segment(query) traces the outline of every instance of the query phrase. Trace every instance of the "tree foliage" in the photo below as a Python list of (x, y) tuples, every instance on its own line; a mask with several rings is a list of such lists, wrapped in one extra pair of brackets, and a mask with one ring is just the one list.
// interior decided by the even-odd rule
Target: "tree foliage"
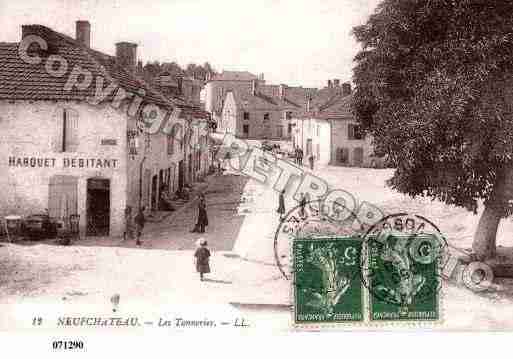
[(373, 135), (376, 152), (387, 155), (397, 169), (389, 182), (392, 187), (411, 196), (428, 196), (475, 211), (480, 198), (500, 209), (504, 216), (511, 210), (510, 202), (496, 193), (497, 182), (508, 166), (512, 166), (513, 154), (513, 80), (513, 1), (467, 0), (384, 0), (365, 24), (354, 28), (353, 33), (362, 47), (355, 59), (354, 80), (356, 87), (353, 106), (357, 118), (366, 130)]
[(192, 64), (188, 64), (185, 69), (181, 67), (178, 63), (174, 62), (167, 62), (161, 63), (157, 61), (146, 63), (143, 68), (143, 76), (147, 81), (151, 82), (161, 73), (166, 71), (174, 75), (180, 75), (187, 76), (195, 78), (199, 80), (206, 81), (208, 74), (213, 75), (217, 73), (212, 66), (207, 62), (202, 65)]

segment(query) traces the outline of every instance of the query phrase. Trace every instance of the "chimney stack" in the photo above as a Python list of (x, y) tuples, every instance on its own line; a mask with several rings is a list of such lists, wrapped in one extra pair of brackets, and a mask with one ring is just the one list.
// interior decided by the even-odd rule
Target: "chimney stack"
[(327, 86), (328, 88), (332, 88), (333, 87), (332, 82), (331, 80), (328, 80)]
[(258, 84), (258, 80), (253, 79), (251, 83), (252, 87), (252, 94), (254, 97), (257, 93)]
[(339, 87), (340, 85), (340, 80), (338, 79), (333, 79), (333, 86), (335, 87)]
[(346, 82), (342, 84), (342, 94), (345, 96), (350, 95), (352, 91), (351, 88), (351, 84), (348, 82)]
[(116, 60), (118, 64), (131, 72), (131, 73), (135, 73), (137, 64), (137, 44), (133, 43), (125, 42), (116, 43)]
[(89, 22), (90, 21), (79, 20), (77, 21), (76, 22), (76, 39), (79, 43), (88, 48), (90, 48), (91, 42), (90, 44), (91, 26)]

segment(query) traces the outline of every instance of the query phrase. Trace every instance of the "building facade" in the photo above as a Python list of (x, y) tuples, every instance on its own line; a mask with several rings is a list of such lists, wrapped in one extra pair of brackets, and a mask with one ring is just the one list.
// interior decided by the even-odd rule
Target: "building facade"
[(252, 139), (263, 139), (286, 140), (291, 138), (294, 124), (293, 118), (297, 117), (303, 110), (308, 94), (313, 93), (315, 89), (296, 87), (290, 87), (283, 84), (279, 85), (266, 85), (263, 75), (256, 76), (246, 72), (223, 72), (206, 84), (206, 110), (211, 112), (217, 122), (217, 131), (223, 133), (233, 133), (236, 137)]
[[(135, 212), (141, 205), (153, 210), (159, 210), (159, 199), (163, 191), (172, 191), (195, 179), (208, 169), (208, 158), (196, 144), (209, 135), (200, 131), (200, 126), (194, 126), (194, 121), (203, 122), (208, 115), (178, 97), (167, 97), (136, 76), (137, 46), (131, 43), (116, 43), (116, 56), (106, 55), (90, 48), (90, 24), (86, 21), (77, 21), (75, 39), (40, 25), (26, 25), (22, 27), (22, 40), (34, 36), (44, 40), (45, 46), (33, 42), (26, 50), (28, 55), (40, 62), (30, 63), (20, 57), (21, 43), (0, 43), (0, 125), (0, 149), (3, 155), (0, 161), (0, 185), (5, 191), (0, 200), (0, 218), (10, 214), (25, 215), (48, 211), (51, 217), (65, 221), (71, 215), (80, 215), (80, 232), (85, 235), (121, 235), (125, 229), (125, 210), (130, 207)], [(162, 114), (176, 130), (171, 136), (161, 132), (150, 135), (141, 130), (142, 118)], [(181, 116), (175, 119), (168, 115), (177, 108), (181, 109)]]
[(293, 139), (293, 145), (302, 148), (306, 159), (312, 154), (316, 163), (322, 165), (331, 165), (375, 167), (382, 166), (384, 160), (375, 156), (372, 144), (372, 138), (364, 134), (351, 111), (351, 105), (352, 97), (350, 83), (341, 84), (338, 80), (330, 80), (327, 87), (321, 89), (312, 96), (307, 103), (305, 110), (299, 117), (294, 119), (295, 125)]

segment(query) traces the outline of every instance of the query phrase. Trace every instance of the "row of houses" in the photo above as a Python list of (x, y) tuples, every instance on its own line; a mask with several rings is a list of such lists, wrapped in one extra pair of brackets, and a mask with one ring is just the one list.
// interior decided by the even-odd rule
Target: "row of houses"
[(363, 134), (351, 111), (352, 92), (350, 83), (340, 83), (339, 79), (328, 80), (327, 86), (321, 89), (266, 84), (263, 74), (257, 76), (248, 72), (232, 71), (224, 71), (207, 81), (205, 92), (205, 108), (217, 123), (218, 132), (231, 133), (240, 138), (267, 140), (280, 140), (291, 141), (293, 146), (301, 148), (306, 157), (313, 155), (316, 162), (323, 165), (376, 166), (382, 164), (382, 160), (374, 156), (371, 138)]
[[(80, 215), (80, 231), (87, 235), (118, 235), (123, 233), (127, 207), (134, 211), (143, 206), (154, 211), (161, 209), (160, 198), (165, 194), (171, 195), (205, 175), (211, 165), (212, 155), (208, 150), (210, 115), (199, 108), (199, 92), (182, 85), (168, 83), (148, 84), (138, 74), (137, 45), (129, 42), (116, 43), (115, 55), (109, 55), (93, 49), (91, 45), (91, 24), (86, 21), (77, 21), (75, 39), (41, 25), (22, 25), (21, 40), (31, 36), (43, 39), (47, 46), (35, 42), (27, 50), (29, 57), (40, 61), (28, 62), (20, 56), (20, 43), (0, 43), (0, 154), (0, 187), (3, 191), (0, 201), (0, 216), (11, 214), (24, 215), (48, 210), (50, 217), (65, 218), (73, 214)], [(141, 130), (143, 116), (149, 115), (142, 110), (149, 107), (166, 116), (166, 121), (173, 121), (173, 131), (150, 133)], [(93, 76), (90, 86), (84, 86), (85, 78), (74, 78), (80, 84), (70, 85), (70, 78), (76, 69)], [(114, 83), (116, 90), (97, 103), (90, 101), (107, 87)], [(179, 117), (166, 114), (180, 113)]]

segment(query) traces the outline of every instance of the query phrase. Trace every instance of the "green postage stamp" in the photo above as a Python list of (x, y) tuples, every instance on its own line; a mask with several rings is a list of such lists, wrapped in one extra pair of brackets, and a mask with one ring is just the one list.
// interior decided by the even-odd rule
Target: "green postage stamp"
[(441, 284), (438, 268), (440, 263), (440, 242), (433, 234), (424, 234), (412, 235), (395, 231), (390, 231), (371, 237), (367, 242), (368, 260), (366, 274), (363, 278), (370, 293), (369, 300), (370, 319), (380, 321), (394, 320), (405, 321), (409, 320), (422, 321), (435, 321), (439, 319), (439, 299)]
[(409, 234), (392, 230), (369, 236), (365, 239), (357, 235), (335, 237), (295, 239), (293, 243), (294, 267), (294, 321), (296, 325), (369, 322), (404, 321), (438, 321), (440, 317), (439, 308), (441, 282), (439, 272), (438, 240), (430, 234)]
[(294, 267), (294, 311), (295, 322), (299, 324), (306, 324), (348, 322), (363, 321), (363, 289), (360, 271), (360, 258), (362, 247), (362, 240), (358, 237), (340, 237), (338, 238), (320, 238), (298, 239), (293, 241)]

